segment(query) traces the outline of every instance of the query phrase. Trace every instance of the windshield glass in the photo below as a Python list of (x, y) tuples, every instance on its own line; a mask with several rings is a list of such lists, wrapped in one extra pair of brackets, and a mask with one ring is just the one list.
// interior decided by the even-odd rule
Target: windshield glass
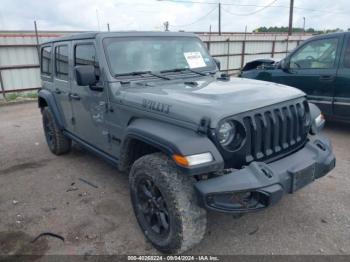
[(197, 68), (215, 70), (215, 65), (213, 60), (208, 53), (200, 40), (194, 37), (116, 37), (114, 38), (108, 38), (104, 39), (104, 44), (109, 65), (112, 74), (114, 75), (145, 71), (153, 71), (157, 72), (166, 70), (177, 69), (193, 69)]

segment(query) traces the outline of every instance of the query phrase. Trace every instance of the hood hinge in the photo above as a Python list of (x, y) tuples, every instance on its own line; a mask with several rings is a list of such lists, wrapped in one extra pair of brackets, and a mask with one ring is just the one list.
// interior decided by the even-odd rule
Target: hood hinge
[(197, 132), (203, 134), (207, 134), (210, 126), (210, 118), (208, 117), (203, 117), (200, 121), (200, 122)]

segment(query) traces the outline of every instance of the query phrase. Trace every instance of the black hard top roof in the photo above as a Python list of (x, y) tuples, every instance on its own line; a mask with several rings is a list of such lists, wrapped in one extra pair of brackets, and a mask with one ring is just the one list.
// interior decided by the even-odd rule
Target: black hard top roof
[(143, 36), (177, 36), (182, 37), (187, 36), (196, 37), (196, 35), (192, 33), (182, 32), (169, 32), (147, 31), (121, 31), (119, 32), (89, 32), (70, 35), (57, 38), (56, 38), (41, 44), (46, 44), (54, 42), (65, 41), (76, 40), (93, 39), (97, 37), (97, 36), (102, 37), (122, 37)]

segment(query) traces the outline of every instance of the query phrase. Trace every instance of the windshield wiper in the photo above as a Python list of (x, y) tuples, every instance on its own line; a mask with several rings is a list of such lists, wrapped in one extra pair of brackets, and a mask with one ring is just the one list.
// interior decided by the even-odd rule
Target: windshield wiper
[(174, 68), (176, 69), (172, 69), (160, 71), (160, 73), (176, 72), (184, 72), (186, 71), (198, 74), (203, 76), (207, 76), (209, 74), (202, 72), (201, 72), (188, 68)]
[(141, 76), (145, 74), (146, 74), (160, 78), (167, 80), (171, 80), (171, 78), (164, 76), (161, 75), (153, 72), (151, 71), (134, 71), (136, 72), (122, 73), (113, 75), (116, 77), (123, 76), (132, 76), (141, 75)]

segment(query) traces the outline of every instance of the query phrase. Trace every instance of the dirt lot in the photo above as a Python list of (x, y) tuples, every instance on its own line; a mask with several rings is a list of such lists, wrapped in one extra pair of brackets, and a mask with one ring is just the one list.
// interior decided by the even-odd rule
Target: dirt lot
[[(145, 241), (134, 217), (130, 202), (127, 176), (120, 174), (114, 167), (75, 145), (71, 154), (60, 157), (56, 157), (50, 153), (45, 143), (41, 125), (41, 117), (35, 103), (0, 106), (0, 253), (73, 254), (156, 254), (155, 250)], [(332, 140), (337, 158), (337, 167), (331, 174), (294, 194), (286, 196), (279, 204), (265, 211), (235, 219), (229, 215), (210, 213), (208, 221), (208, 232), (202, 243), (189, 252), (196, 254), (350, 254), (350, 142), (350, 125), (329, 122), (325, 132)], [(34, 243), (29, 242), (42, 232), (50, 232), (63, 236), (66, 241), (46, 236), (41, 238)], [(95, 188), (78, 179), (83, 178), (99, 187)]]

